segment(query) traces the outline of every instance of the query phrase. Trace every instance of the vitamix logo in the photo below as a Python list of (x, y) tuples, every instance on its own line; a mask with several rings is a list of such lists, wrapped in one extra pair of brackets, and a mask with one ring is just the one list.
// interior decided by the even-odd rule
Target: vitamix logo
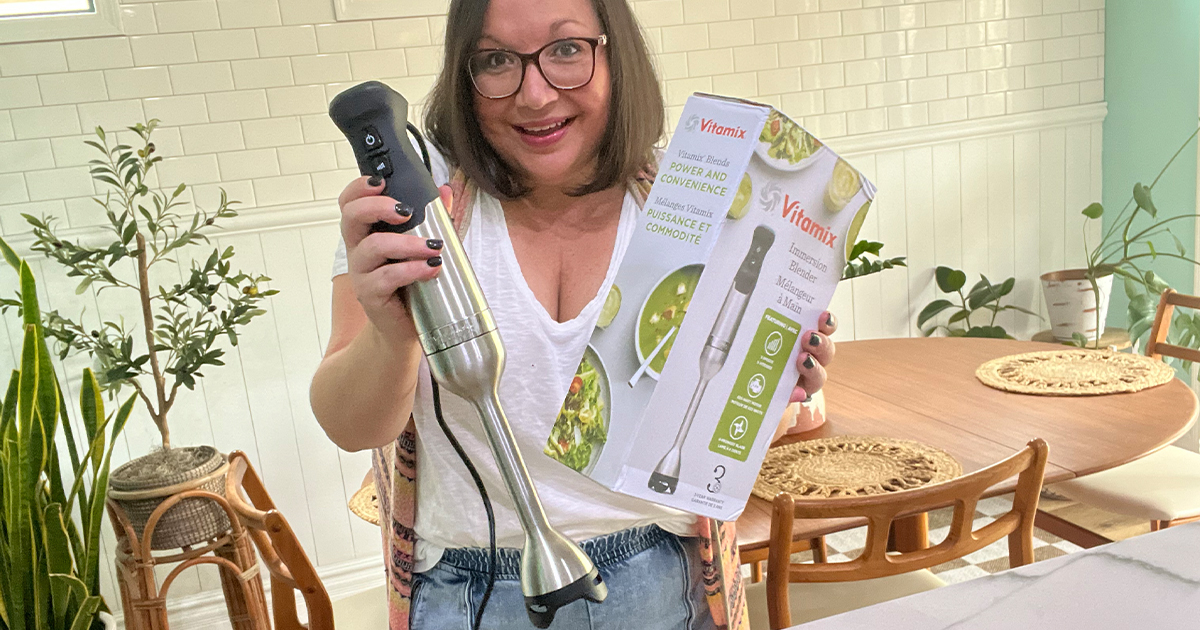
[(800, 206), (800, 201), (791, 199), (775, 182), (769, 182), (759, 195), (759, 207), (766, 212), (779, 212), (781, 217), (799, 227), (801, 231), (820, 241), (823, 245), (832, 248), (837, 237), (830, 229), (818, 223), (806, 214), (806, 210)]
[(715, 120), (707, 119), (701, 119), (700, 124), (701, 131), (715, 135), (744, 139), (746, 134), (746, 130), (739, 127), (729, 127), (718, 124)]

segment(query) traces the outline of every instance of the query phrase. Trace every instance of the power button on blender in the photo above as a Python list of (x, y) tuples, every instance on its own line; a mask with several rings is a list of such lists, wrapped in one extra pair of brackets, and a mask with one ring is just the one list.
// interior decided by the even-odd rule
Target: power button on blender
[(383, 147), (383, 141), (378, 132), (374, 127), (366, 127), (363, 131), (363, 135), (361, 139), (364, 149), (368, 152), (373, 152)]

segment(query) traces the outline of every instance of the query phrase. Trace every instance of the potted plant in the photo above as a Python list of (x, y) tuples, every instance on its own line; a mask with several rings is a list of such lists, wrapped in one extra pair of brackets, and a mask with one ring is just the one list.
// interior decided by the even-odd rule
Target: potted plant
[[(3, 256), (19, 273), (24, 336), (19, 368), (13, 371), (0, 406), (0, 495), (4, 518), (0, 518), (0, 630), (55, 630), (116, 629), (99, 589), (100, 535), (113, 447), (135, 405), (132, 395), (113, 416), (106, 415), (99, 385), (90, 368), (84, 370), (80, 392), (79, 425), (72, 422), (54, 371), (39, 314), (35, 280), (29, 267), (0, 239)], [(56, 439), (61, 426), (67, 451), (63, 454)], [(61, 466), (69, 464), (66, 477)]]
[[(1054, 335), (1060, 340), (1072, 342), (1081, 347), (1091, 343), (1097, 347), (1104, 330), (1112, 284), (1116, 275), (1122, 278), (1131, 301), (1130, 337), (1134, 339), (1148, 331), (1154, 307), (1150, 307), (1148, 319), (1143, 298), (1148, 296), (1154, 306), (1166, 286), (1148, 266), (1160, 257), (1173, 258), (1197, 264), (1196, 260), (1187, 256), (1186, 249), (1168, 224), (1200, 215), (1188, 214), (1159, 220), (1151, 192), (1175, 160), (1199, 133), (1198, 128), (1170, 159), (1148, 187), (1139, 182), (1134, 185), (1131, 199), (1103, 231), (1100, 242), (1089, 250), (1086, 268), (1051, 272), (1042, 276), (1043, 288)], [(1106, 213), (1102, 203), (1091, 203), (1082, 212), (1086, 221), (1100, 221)]]
[[(204, 368), (223, 365), (221, 339), (237, 345), (238, 331), (264, 312), (259, 303), (277, 292), (260, 286), (270, 278), (232, 270), (233, 247), (195, 257), (181, 283), (152, 285), (149, 272), (158, 264), (174, 265), (183, 250), (207, 243), (219, 220), (237, 216), (223, 189), (215, 211), (186, 210), (185, 184), (162, 190), (151, 185), (155, 165), (161, 160), (151, 139), (158, 120), (129, 127), (136, 137), (137, 148), (114, 141), (98, 126), (95, 140), (86, 141), (100, 156), (90, 161), (92, 177), (107, 190), (94, 200), (104, 209), (108, 223), (103, 243), (72, 241), (57, 235), (52, 219), (24, 215), (36, 238), (31, 248), (66, 268), (66, 275), (79, 279), (78, 294), (91, 288), (125, 294), (139, 307), (141, 325), (128, 327), (124, 321), (103, 321), (94, 329), (55, 310), (43, 314), (46, 335), (57, 341), (61, 357), (83, 352), (95, 359), (100, 386), (113, 393), (129, 386), (141, 400), (162, 437), (162, 449), (121, 465), (110, 475), (111, 497), (125, 509), (139, 536), (151, 511), (169, 495), (197, 487), (223, 495), (225, 457), (212, 446), (173, 446), (168, 418), (180, 387), (193, 389)], [(221, 507), (201, 499), (187, 499), (168, 511), (155, 529), (154, 549), (178, 548), (211, 539), (229, 527)]]
[[(957, 304), (947, 299), (936, 299), (921, 310), (916, 322), (924, 336), (930, 336), (940, 331), (951, 337), (971, 337), (1009, 339), (1013, 338), (1004, 328), (996, 323), (998, 314), (1008, 311), (1015, 311), (1041, 318), (1037, 313), (1019, 306), (1001, 303), (1003, 299), (1015, 288), (1015, 279), (1011, 277), (999, 284), (994, 284), (985, 276), (981, 274), (980, 279), (966, 294), (962, 293), (968, 276), (964, 272), (945, 266), (938, 266), (935, 271), (936, 285), (940, 291), (957, 297)], [(952, 311), (944, 323), (937, 323), (934, 318), (946, 311)]]

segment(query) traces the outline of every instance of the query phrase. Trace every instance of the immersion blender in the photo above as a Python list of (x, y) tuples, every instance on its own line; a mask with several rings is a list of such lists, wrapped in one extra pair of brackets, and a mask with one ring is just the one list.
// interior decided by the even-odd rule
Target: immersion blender
[(410, 233), (425, 239), (441, 239), (443, 267), (434, 279), (411, 284), (402, 291), (435, 382), (474, 405), (483, 423), (487, 439), (526, 536), (521, 559), (521, 583), (527, 611), (535, 627), (548, 628), (558, 608), (582, 598), (601, 603), (608, 591), (592, 561), (578, 546), (554, 529), (547, 519), (500, 402), (497, 389), (505, 361), (505, 351), (494, 320), (435, 184), (406, 135), (408, 104), (404, 97), (384, 84), (373, 81), (350, 88), (335, 97), (329, 107), (330, 116), (352, 145), (361, 173), (385, 178), (384, 194), (412, 209), (411, 217), (404, 225), (376, 224), (375, 229)]
[(723, 367), (748, 305), (750, 297), (758, 281), (763, 261), (775, 238), (774, 232), (768, 226), (760, 225), (754, 231), (749, 250), (738, 271), (714, 322), (711, 332), (699, 356), (699, 379), (686, 411), (675, 441), (651, 474), (648, 483), (650, 489), (661, 494), (674, 494), (679, 479), (682, 448), (708, 384)]

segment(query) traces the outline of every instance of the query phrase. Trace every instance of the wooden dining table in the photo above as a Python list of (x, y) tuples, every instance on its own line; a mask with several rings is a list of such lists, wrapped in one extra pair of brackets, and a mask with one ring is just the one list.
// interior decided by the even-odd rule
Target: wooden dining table
[[(1049, 484), (1112, 468), (1155, 452), (1181, 437), (1196, 420), (1198, 403), (1194, 392), (1180, 380), (1134, 393), (1079, 397), (1037, 396), (1005, 392), (983, 385), (975, 376), (975, 369), (988, 360), (1019, 353), (1063, 349), (1060, 345), (1009, 340), (954, 338), (906, 338), (839, 342), (825, 387), (826, 423), (811, 431), (785, 436), (781, 443), (841, 435), (879, 436), (914, 440), (946, 451), (961, 463), (964, 473), (971, 473), (1014, 454), (1034, 438), (1042, 438), (1050, 445), (1044, 483)], [(739, 547), (745, 562), (764, 559), (770, 531), (771, 502), (752, 495), (737, 523)], [(899, 549), (921, 548), (927, 544), (927, 522), (923, 515), (900, 520), (894, 526), (894, 539)], [(795, 524), (796, 542), (853, 527), (859, 523), (843, 520), (806, 520)], [(1010, 492), (1016, 480), (996, 488), (993, 494)]]

